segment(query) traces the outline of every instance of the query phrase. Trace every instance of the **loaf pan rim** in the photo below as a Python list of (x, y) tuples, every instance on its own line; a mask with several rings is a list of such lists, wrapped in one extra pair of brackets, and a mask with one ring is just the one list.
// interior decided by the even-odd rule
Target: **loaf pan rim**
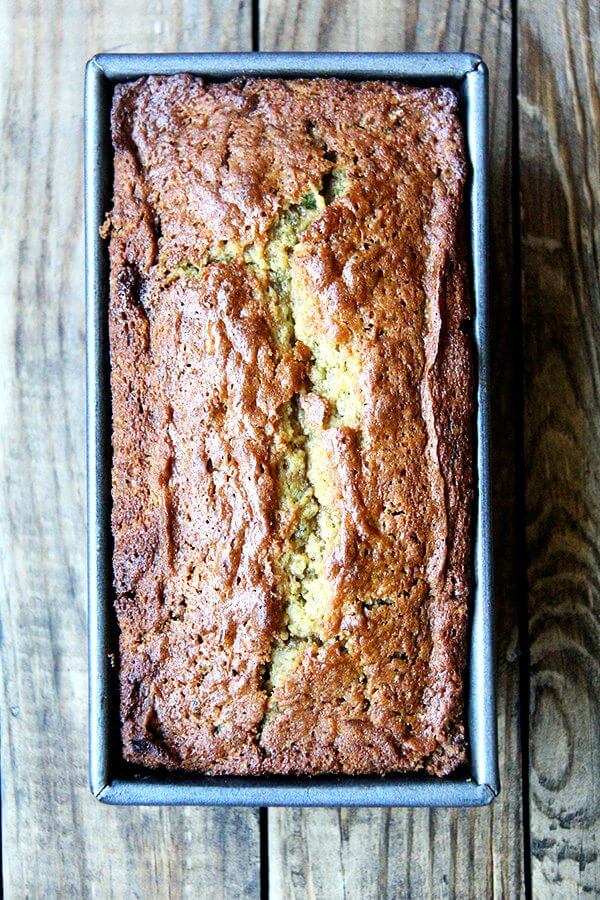
[[(470, 53), (282, 53), (100, 54), (91, 57), (86, 67), (84, 111), (84, 184), (85, 202), (88, 526), (89, 783), (93, 794), (102, 803), (121, 805), (347, 806), (481, 806), (490, 803), (499, 791), (495, 694), (490, 473), (489, 465), (490, 431), (488, 301), (488, 230), (487, 171), (488, 69), (479, 55)], [(110, 419), (107, 415), (108, 353), (106, 330), (108, 251), (98, 232), (110, 203), (112, 162), (108, 115), (109, 94), (113, 84), (150, 74), (187, 72), (216, 80), (238, 76), (380, 78), (419, 84), (451, 85), (459, 91), (463, 110), (467, 149), (472, 169), (468, 203), (477, 354), (477, 490), (474, 562), (475, 575), (466, 684), (471, 761), (471, 776), (436, 779), (424, 775), (342, 776), (316, 780), (307, 776), (247, 777), (193, 776), (180, 778), (160, 771), (122, 777), (115, 764), (115, 718), (118, 708), (110, 657), (110, 634), (113, 628), (110, 520), (110, 470), (105, 445), (110, 442)]]

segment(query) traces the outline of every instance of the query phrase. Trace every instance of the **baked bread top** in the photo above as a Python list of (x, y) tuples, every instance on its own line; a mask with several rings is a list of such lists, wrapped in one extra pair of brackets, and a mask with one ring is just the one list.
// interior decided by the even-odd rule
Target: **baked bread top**
[(114, 575), (119, 623), (122, 732), (125, 758), (146, 766), (181, 767), (210, 773), (449, 772), (465, 759), (462, 694), (471, 546), (473, 379), (462, 219), (465, 162), (456, 96), (447, 88), (418, 89), (387, 82), (243, 80), (217, 84), (184, 75), (148, 78), (116, 87), (111, 118), (115, 156), (114, 207), (110, 216)]

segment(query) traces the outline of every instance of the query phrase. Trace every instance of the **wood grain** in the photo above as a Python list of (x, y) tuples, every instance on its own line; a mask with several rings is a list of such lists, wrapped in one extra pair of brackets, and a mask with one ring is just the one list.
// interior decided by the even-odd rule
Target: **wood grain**
[(160, 50), (250, 47), (251, 22), (248, 8), (232, 0), (212, 4), (187, 2), (44, 2), (4, 0), (0, 16), (2, 79), (1, 251), (0, 380), (0, 608), (2, 623), (2, 834), (5, 896), (13, 898), (156, 897), (208, 896), (240, 898), (257, 896), (259, 888), (259, 830), (256, 812), (235, 810), (113, 809), (101, 806), (92, 797), (87, 787), (84, 541), (84, 312), (82, 223), (82, 94), (84, 60), (99, 50)]
[(511, 235), (511, 9), (508, 0), (484, 3), (455, 0), (373, 0), (340, 4), (334, 2), (261, 0), (261, 49), (270, 50), (469, 50), (481, 53), (491, 69), (492, 171), (492, 307), (495, 441), (493, 464), (495, 523), (499, 536), (496, 554), (496, 599), (498, 610), (499, 720), (502, 792), (492, 808), (479, 811), (336, 810), (332, 811), (277, 810), (269, 813), (270, 881), (273, 897), (358, 897), (362, 899), (386, 897), (519, 897), (524, 891), (520, 750), (516, 595), (517, 531), (506, 526), (516, 518), (515, 458), (517, 453), (515, 425), (518, 407), (513, 360), (517, 327), (513, 298)]
[(534, 897), (570, 897), (584, 893), (600, 896), (600, 865), (598, 839), (600, 812), (600, 585), (598, 579), (600, 535), (600, 268), (600, 6), (592, 0), (563, 0), (552, 5), (551, 15), (544, 0), (519, 0), (519, 118), (520, 122), (525, 405), (531, 689), (530, 750), (532, 882)]

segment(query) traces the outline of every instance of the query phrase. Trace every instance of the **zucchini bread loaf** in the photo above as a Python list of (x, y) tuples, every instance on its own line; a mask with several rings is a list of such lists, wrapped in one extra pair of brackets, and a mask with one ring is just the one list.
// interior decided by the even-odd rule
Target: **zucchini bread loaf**
[(417, 89), (393, 83), (328, 80), (241, 80), (218, 84), (182, 75), (148, 78), (116, 87), (113, 105), (114, 206), (109, 218), (111, 270), (110, 331), (112, 372), (114, 577), (119, 625), (122, 735), (124, 758), (143, 765), (233, 774), (415, 771), (445, 775), (465, 760), (462, 689), (471, 560), (473, 373), (461, 214), (466, 162), (455, 94), (446, 88)]

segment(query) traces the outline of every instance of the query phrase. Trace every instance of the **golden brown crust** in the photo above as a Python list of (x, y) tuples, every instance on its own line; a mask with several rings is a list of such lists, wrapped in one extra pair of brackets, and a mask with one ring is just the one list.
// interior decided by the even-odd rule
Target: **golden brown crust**
[[(473, 375), (461, 216), (465, 163), (454, 93), (446, 89), (417, 89), (379, 82), (248, 80), (215, 85), (185, 75), (144, 79), (115, 89), (112, 122), (116, 166), (112, 217), (110, 329), (112, 365), (114, 571), (121, 639), (121, 706), (124, 755), (141, 765), (179, 767), (211, 773), (451, 771), (465, 759), (462, 699), (471, 538)], [(292, 410), (325, 462), (329, 513), (337, 525), (323, 570), (332, 595), (315, 632), (294, 635), (288, 615), (289, 591), (281, 568), (300, 512), (286, 512), (277, 471), (286, 450), (281, 421)], [(303, 328), (286, 341), (278, 339), (273, 273), (250, 260), (249, 252), (264, 252), (287, 211), (316, 189), (328, 200), (288, 254), (293, 290), (309, 298)], [(336, 416), (335, 403), (316, 383), (314, 353), (303, 333), (357, 364), (358, 419)], [(280, 683), (269, 682), (275, 652), (281, 647), (294, 650), (294, 666)], [(327, 198), (328, 182), (337, 169), (348, 175), (344, 193)], [(322, 507), (318, 488), (308, 485)]]

